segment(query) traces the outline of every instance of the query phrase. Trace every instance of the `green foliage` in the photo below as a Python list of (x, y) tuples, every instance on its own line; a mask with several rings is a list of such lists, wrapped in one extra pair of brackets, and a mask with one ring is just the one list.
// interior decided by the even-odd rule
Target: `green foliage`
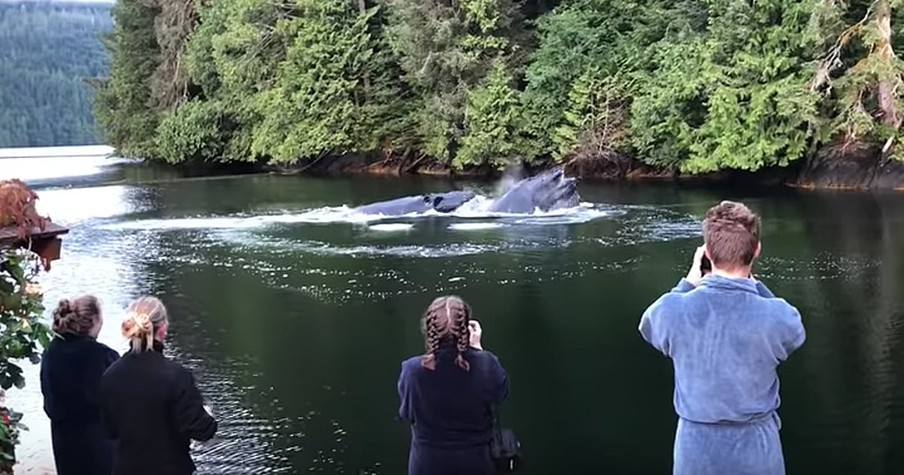
[(157, 143), (157, 152), (162, 159), (173, 164), (189, 160), (202, 161), (216, 161), (228, 159), (229, 155), (226, 149), (228, 138), (224, 132), (226, 119), (221, 103), (210, 101), (191, 101), (177, 108), (174, 114), (166, 117), (159, 124), (156, 137)]
[(576, 80), (568, 97), (568, 106), (564, 113), (564, 122), (553, 131), (552, 139), (557, 148), (553, 156), (559, 162), (575, 157), (583, 159), (598, 159), (608, 155), (626, 154), (631, 145), (628, 134), (629, 90), (630, 84), (618, 75), (606, 76), (593, 69), (589, 69)]
[(502, 169), (511, 161), (515, 148), (518, 128), (520, 124), (520, 107), (518, 93), (512, 86), (512, 80), (502, 62), (497, 62), (483, 85), (470, 91), (467, 113), (467, 133), (462, 140), (462, 146), (453, 163), (455, 167), (487, 165), (496, 169)]
[[(869, 10), (859, 2), (844, 3), (823, 1), (818, 2), (808, 33), (808, 40), (822, 47), (823, 54), (811, 87), (825, 93), (825, 102), (832, 108), (820, 122), (819, 136), (824, 140), (839, 137), (844, 141), (885, 142), (887, 153), (903, 159), (901, 151), (892, 147), (899, 137), (904, 103), (901, 92), (904, 88), (904, 62), (896, 55), (904, 46), (904, 41), (894, 28), (902, 22), (902, 0), (879, 0), (869, 4)], [(882, 25), (887, 23), (892, 30), (886, 30)]]
[[(525, 152), (528, 158), (534, 159), (553, 152), (557, 145), (553, 135), (565, 120), (565, 110), (569, 103), (569, 94), (577, 80), (588, 71), (600, 74), (619, 71), (619, 47), (614, 44), (621, 32), (630, 30), (630, 17), (639, 13), (636, 5), (626, 4), (623, 11), (614, 2), (594, 0), (579, 0), (566, 3), (551, 14), (541, 19), (539, 23), (540, 44), (526, 72), (527, 85), (523, 95), (523, 99), (528, 126), (525, 132), (530, 138), (531, 144)], [(571, 142), (577, 144), (577, 138)]]
[(104, 74), (109, 66), (98, 34), (112, 29), (108, 5), (64, 5), (41, 2), (12, 3), (0, 2), (0, 104), (0, 147), (62, 146), (98, 143), (91, 107), (92, 90), (84, 81)]
[(222, 134), (225, 138), (224, 159), (231, 161), (254, 161), (260, 158), (251, 149), (256, 136), (254, 129), (264, 117), (258, 103), (259, 93), (266, 91), (275, 80), (276, 72), (284, 58), (289, 39), (275, 28), (277, 21), (286, 15), (270, 0), (220, 0), (204, 4), (199, 9), (199, 15), (204, 21), (197, 25), (185, 49), (185, 65), (192, 82), (200, 88), (199, 100), (219, 102), (218, 108), (228, 119), (221, 122)]
[(653, 62), (658, 68), (658, 75), (650, 73), (639, 75), (642, 81), (641, 92), (633, 97), (631, 115), (632, 144), (646, 163), (661, 167), (677, 167), (681, 159), (688, 154), (695, 139), (695, 131), (705, 120), (706, 93), (708, 85), (706, 73), (703, 68), (712, 52), (710, 46), (701, 38), (682, 44), (661, 44), (652, 52)]
[(652, 164), (675, 168), (688, 173), (710, 172), (725, 169), (757, 170), (769, 166), (783, 166), (803, 156), (808, 144), (808, 131), (816, 116), (817, 96), (805, 87), (812, 74), (812, 55), (801, 47), (814, 2), (810, 1), (778, 0), (758, 2), (754, 5), (726, 0), (709, 0), (708, 4), (708, 26), (694, 41), (672, 41), (669, 37), (657, 44), (653, 55), (655, 68), (643, 70), (640, 76), (640, 90), (633, 98), (631, 120), (633, 143), (641, 157)]
[(883, 141), (892, 149), (903, 119), (904, 65), (894, 52), (904, 47), (904, 37), (896, 33), (904, 19), (903, 0), (756, 0), (578, 0), (517, 2), (513, 0), (201, 0), (123, 0), (115, 6), (116, 26), (110, 43), (111, 72), (97, 96), (97, 114), (110, 142), (123, 153), (179, 163), (187, 161), (248, 161), (287, 164), (352, 154), (389, 156), (410, 150), (459, 168), (472, 167), (501, 168), (512, 161), (620, 160), (630, 156), (652, 166), (694, 174), (728, 169), (751, 170), (788, 165), (837, 140)]
[(292, 15), (276, 22), (276, 35), (290, 39), (285, 58), (277, 68), (273, 87), (259, 94), (257, 106), (262, 119), (255, 129), (252, 150), (261, 155), (268, 155), (276, 163), (291, 163), (324, 155), (379, 150), (383, 142), (391, 139), (394, 131), (388, 125), (403, 107), (398, 99), (401, 90), (390, 75), (393, 71), (388, 49), (383, 47), (381, 32), (372, 25), (377, 8), (360, 12), (347, 0), (298, 0)]
[[(27, 360), (35, 364), (40, 361), (41, 353), (39, 346), (46, 348), (52, 337), (52, 331), (42, 320), (43, 311), (42, 292), (34, 280), (40, 269), (40, 264), (35, 255), (25, 250), (1, 249), (0, 254), (0, 334), (0, 387), (4, 391), (14, 387), (21, 389), (26, 384), (21, 367), (17, 361)], [(0, 408), (3, 418), (0, 428), (0, 455), (4, 460), (0, 465), (0, 473), (11, 473), (15, 460), (14, 446), (18, 443), (18, 432), (25, 427), (20, 423), (21, 415), (5, 408)]]
[(159, 112), (152, 103), (151, 78), (159, 64), (159, 50), (154, 29), (154, 21), (159, 12), (158, 8), (148, 6), (140, 0), (119, 0), (113, 8), (114, 29), (106, 44), (111, 60), (109, 78), (99, 83), (95, 99), (96, 116), (103, 129), (106, 140), (115, 147), (120, 155), (128, 157), (157, 157), (154, 147), (155, 135), (159, 119)]
[[(407, 82), (414, 88), (419, 108), (414, 112), (422, 149), (429, 155), (451, 163), (456, 158), (464, 136), (468, 133), (466, 113), (469, 101), (469, 91), (480, 86), (498, 61), (504, 62), (513, 74), (517, 74), (522, 58), (517, 54), (524, 41), (524, 26), (515, 2), (508, 0), (463, 0), (459, 2), (449, 2), (438, 0), (386, 0), (389, 8), (388, 27), (390, 44), (397, 56)], [(466, 161), (475, 159), (473, 154)]]

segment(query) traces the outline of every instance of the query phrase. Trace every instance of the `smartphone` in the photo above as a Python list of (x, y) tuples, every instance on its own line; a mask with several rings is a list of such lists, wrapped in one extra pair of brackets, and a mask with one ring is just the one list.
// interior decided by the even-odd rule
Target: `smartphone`
[(704, 254), (702, 257), (700, 265), (701, 274), (705, 275), (712, 272), (712, 264), (708, 257)]

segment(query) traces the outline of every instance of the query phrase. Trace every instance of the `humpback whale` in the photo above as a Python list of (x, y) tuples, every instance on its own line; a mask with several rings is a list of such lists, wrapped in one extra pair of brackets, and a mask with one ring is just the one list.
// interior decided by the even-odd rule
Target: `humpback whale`
[[(562, 168), (556, 168), (517, 182), (499, 198), (493, 201), (489, 209), (490, 212), (521, 214), (529, 214), (537, 210), (546, 211), (577, 206), (581, 202), (577, 190), (577, 179), (565, 177)], [(475, 193), (468, 191), (451, 191), (444, 193), (435, 193), (403, 197), (361, 206), (354, 209), (358, 213), (373, 215), (397, 216), (415, 213), (422, 213), (432, 210), (442, 213), (451, 213), (475, 197)]]
[(355, 212), (371, 215), (377, 215), (396, 216), (414, 213), (422, 213), (432, 210), (443, 213), (452, 212), (475, 197), (475, 193), (468, 191), (452, 191), (444, 193), (436, 193), (404, 197), (386, 201), (374, 203), (355, 208)]
[(493, 212), (514, 213), (522, 214), (531, 213), (536, 210), (547, 211), (578, 206), (580, 202), (580, 198), (577, 192), (577, 179), (564, 177), (564, 171), (560, 168), (556, 168), (517, 182), (502, 196), (491, 204), (489, 210)]

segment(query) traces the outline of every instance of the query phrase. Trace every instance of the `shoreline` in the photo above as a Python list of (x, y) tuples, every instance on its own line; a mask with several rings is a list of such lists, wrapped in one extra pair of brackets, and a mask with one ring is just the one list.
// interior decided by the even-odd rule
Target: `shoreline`
[(137, 163), (144, 167), (168, 169), (183, 177), (196, 179), (264, 173), (289, 176), (351, 177), (356, 176), (396, 178), (405, 176), (414, 177), (495, 181), (510, 173), (524, 177), (558, 166), (564, 167), (566, 173), (588, 183), (677, 184), (692, 186), (722, 185), (807, 190), (850, 191), (904, 191), (904, 162), (882, 157), (879, 148), (868, 143), (824, 148), (808, 159), (781, 167), (766, 168), (753, 172), (741, 170), (724, 170), (694, 175), (684, 174), (674, 170), (653, 167), (633, 158), (619, 157), (612, 159), (577, 159), (558, 164), (548, 160), (538, 164), (523, 163), (510, 170), (497, 170), (480, 166), (457, 171), (449, 165), (427, 157), (393, 156), (384, 158), (367, 155), (328, 156), (309, 162), (286, 165), (246, 162), (230, 162), (206, 163), (190, 162), (171, 164), (151, 159), (132, 159), (120, 157), (112, 146), (102, 145), (0, 149), (0, 157), (19, 161), (45, 158), (123, 160)]
[[(529, 176), (556, 166), (564, 167), (566, 174), (590, 183), (668, 183), (695, 186), (718, 185), (748, 186), (768, 188), (777, 187), (788, 189), (840, 191), (904, 191), (904, 161), (881, 158), (877, 149), (868, 145), (845, 148), (838, 147), (823, 149), (812, 158), (783, 167), (766, 168), (753, 172), (741, 170), (726, 170), (696, 175), (683, 174), (676, 171), (651, 167), (635, 159), (603, 160), (572, 160), (564, 163), (522, 164), (516, 174)], [(410, 160), (400, 156), (383, 159), (348, 155), (291, 166), (269, 165), (258, 165), (259, 171), (285, 175), (344, 177), (350, 176), (391, 177), (414, 176), (418, 177), (457, 178), (492, 181), (503, 177), (508, 172), (481, 168), (455, 170), (450, 166), (431, 159)]]

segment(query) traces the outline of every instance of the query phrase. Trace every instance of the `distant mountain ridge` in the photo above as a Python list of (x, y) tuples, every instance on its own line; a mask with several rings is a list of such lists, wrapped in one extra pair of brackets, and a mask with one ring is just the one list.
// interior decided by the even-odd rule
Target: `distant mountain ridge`
[(112, 30), (111, 8), (115, 2), (92, 0), (0, 0), (0, 147), (30, 147), (92, 145), (101, 143), (94, 120), (92, 106), (93, 89), (88, 85), (88, 80), (108, 76), (109, 61), (100, 36)]

